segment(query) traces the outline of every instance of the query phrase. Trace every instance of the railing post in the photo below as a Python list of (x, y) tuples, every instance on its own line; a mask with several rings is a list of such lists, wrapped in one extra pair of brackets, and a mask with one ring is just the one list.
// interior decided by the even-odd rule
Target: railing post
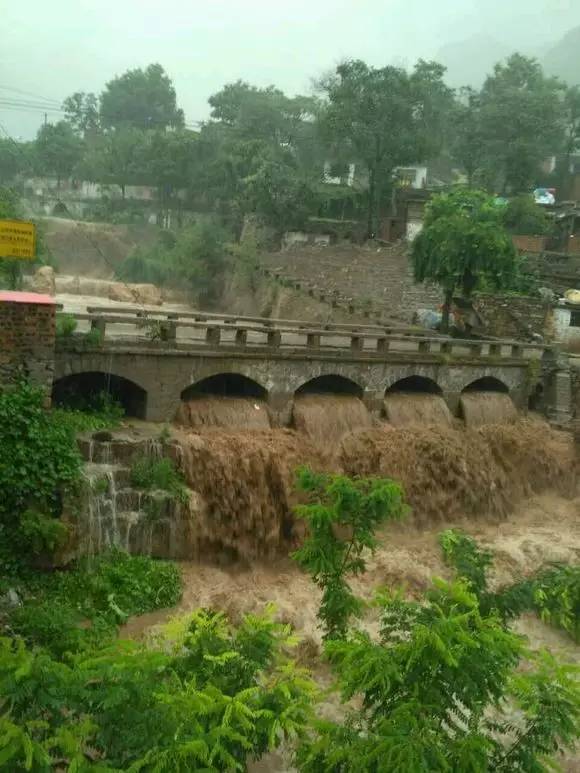
[(281, 343), (281, 332), (278, 330), (272, 330), (267, 332), (267, 345), (274, 348), (278, 348)]
[(319, 334), (313, 333), (307, 333), (307, 339), (306, 344), (307, 348), (320, 348), (320, 342), (321, 338)]
[(431, 341), (429, 340), (420, 340), (418, 346), (418, 351), (421, 352), (430, 352), (431, 350)]
[(175, 342), (177, 337), (177, 314), (168, 314), (167, 319), (161, 323), (160, 330), (160, 336), (162, 341), (169, 342)]
[(215, 326), (209, 326), (206, 330), (206, 344), (211, 345), (217, 346), (220, 344), (221, 336), (221, 331), (219, 327)]
[(364, 340), (362, 336), (354, 335), (351, 338), (350, 347), (352, 352), (360, 352), (363, 350)]
[(513, 344), (511, 347), (511, 356), (514, 358), (521, 358), (523, 354), (523, 348), (522, 346), (517, 344)]
[(482, 344), (479, 342), (475, 343), (471, 343), (470, 346), (470, 351), (471, 355), (476, 357), (481, 356), (482, 352)]
[(236, 329), (235, 341), (236, 345), (244, 347), (247, 345), (247, 329)]
[(452, 343), (449, 341), (445, 341), (440, 344), (440, 352), (444, 354), (450, 354), (452, 351)]
[(389, 339), (386, 337), (378, 337), (377, 340), (377, 352), (383, 353), (387, 353), (389, 349), (390, 343)]
[(501, 344), (496, 343), (493, 343), (489, 344), (489, 356), (492, 357), (500, 357), (501, 355)]
[(101, 340), (104, 340), (106, 332), (106, 320), (100, 317), (91, 320), (91, 332), (97, 331)]

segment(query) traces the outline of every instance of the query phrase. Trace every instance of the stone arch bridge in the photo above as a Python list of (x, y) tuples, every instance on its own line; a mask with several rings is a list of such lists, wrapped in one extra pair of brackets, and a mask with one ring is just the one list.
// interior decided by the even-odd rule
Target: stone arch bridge
[(264, 398), (281, 424), (288, 421), (296, 392), (349, 392), (360, 396), (371, 412), (380, 412), (385, 394), (390, 388), (440, 392), (455, 415), (461, 393), (472, 386), (509, 392), (518, 408), (525, 409), (529, 400), (538, 397), (556, 418), (570, 410), (570, 376), (551, 350), (541, 345), (509, 341), (460, 340), (438, 337), (419, 329), (331, 324), (318, 326), (311, 323), (202, 313), (174, 314), (156, 311), (136, 313), (135, 308), (117, 309), (95, 308), (77, 316), (77, 332), (57, 340), (53, 393), (57, 399), (68, 392), (78, 394), (101, 383), (104, 387), (114, 386), (129, 415), (153, 421), (172, 421), (182, 399), (196, 393), (240, 394)]

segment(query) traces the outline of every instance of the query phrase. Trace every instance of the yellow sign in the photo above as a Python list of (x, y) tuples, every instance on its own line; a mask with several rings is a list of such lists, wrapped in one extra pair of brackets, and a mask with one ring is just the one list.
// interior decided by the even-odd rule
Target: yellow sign
[(34, 224), (30, 222), (17, 220), (6, 220), (0, 219), (0, 259), (9, 257), (12, 258), (35, 259), (36, 255), (36, 228)]

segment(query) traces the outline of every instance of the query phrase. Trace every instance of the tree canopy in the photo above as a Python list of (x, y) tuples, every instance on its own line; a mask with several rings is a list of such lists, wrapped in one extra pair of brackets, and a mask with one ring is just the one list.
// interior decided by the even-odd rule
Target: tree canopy
[(118, 128), (126, 124), (143, 130), (150, 129), (161, 129), (182, 127), (184, 123), (184, 112), (177, 107), (177, 98), (173, 84), (160, 64), (151, 64), (145, 69), (132, 69), (108, 82), (100, 97), (100, 117), (103, 128)]
[(359, 60), (350, 60), (338, 66), (335, 73), (321, 83), (327, 102), (321, 116), (321, 129), (330, 144), (347, 148), (353, 158), (362, 162), (368, 174), (368, 192), (367, 225), (368, 236), (375, 235), (382, 193), (389, 188), (395, 167), (418, 162), (436, 152), (441, 141), (442, 113), (446, 105), (451, 104), (452, 93), (443, 82), (444, 68), (436, 63), (420, 61), (411, 74), (398, 67), (374, 68)]
[(458, 289), (468, 298), (483, 280), (500, 290), (509, 287), (515, 276), (517, 254), (511, 238), (503, 226), (503, 212), (494, 199), (483, 192), (475, 190), (458, 190), (451, 193), (435, 196), (427, 207), (423, 229), (413, 243), (412, 258), (416, 282), (429, 281), (439, 284), (445, 292), (445, 301), (443, 327), (448, 327), (449, 311), (454, 292)]
[(545, 76), (538, 61), (514, 53), (505, 63), (496, 64), (492, 75), (487, 78), (481, 92), (481, 129), (488, 163), (496, 174), (496, 183), (502, 192), (517, 193), (527, 191), (536, 180), (541, 162), (561, 148), (564, 139), (562, 102), (564, 95), (564, 85), (555, 78)]
[(46, 124), (41, 127), (38, 133), (35, 145), (36, 166), (41, 173), (54, 175), (57, 179), (59, 186), (62, 179), (70, 176), (82, 156), (82, 143), (74, 132), (70, 124), (65, 121), (60, 121), (55, 124)]

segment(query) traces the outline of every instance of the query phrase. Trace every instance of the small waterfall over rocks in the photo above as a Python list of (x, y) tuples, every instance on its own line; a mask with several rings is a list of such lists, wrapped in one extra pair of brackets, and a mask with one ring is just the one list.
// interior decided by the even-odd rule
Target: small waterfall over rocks
[(66, 520), (74, 533), (74, 554), (79, 555), (93, 555), (114, 547), (131, 553), (151, 555), (155, 557), (194, 558), (196, 553), (192, 526), (193, 516), (200, 506), (195, 492), (189, 492), (188, 502), (169, 492), (162, 490), (140, 490), (133, 485), (131, 479), (131, 466), (136, 460), (144, 458), (157, 461), (167, 457), (179, 465), (182, 450), (173, 442), (165, 443), (155, 438), (135, 438), (94, 432), (93, 436), (80, 438), (78, 442), (81, 453), (85, 460), (83, 485), (80, 499), (68, 508)]

